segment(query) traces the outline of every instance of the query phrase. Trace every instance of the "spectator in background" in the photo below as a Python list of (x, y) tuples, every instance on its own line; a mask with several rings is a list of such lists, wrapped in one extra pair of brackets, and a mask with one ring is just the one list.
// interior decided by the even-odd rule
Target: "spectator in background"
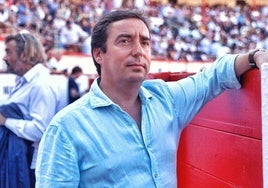
[(75, 66), (72, 70), (68, 80), (68, 92), (69, 104), (80, 98), (81, 94), (80, 92), (78, 83), (76, 82), (76, 78), (77, 79), (83, 74), (82, 70), (79, 66)]
[(9, 31), (8, 29), (8, 25), (6, 25), (6, 21), (7, 22), (9, 17), (9, 13), (8, 11), (4, 0), (0, 0), (0, 33), (5, 33)]
[(16, 35), (8, 35), (5, 40), (6, 49), (5, 47), (6, 54), (3, 59), (7, 65), (7, 72), (17, 74), (16, 84), (10, 95), (5, 103), (7, 105), (12, 103), (16, 104), (22, 113), (25, 119), (16, 119), (4, 117), (0, 112), (0, 123), (19, 137), (33, 142), (32, 146), (34, 150), (33, 156), (31, 160), (31, 166), (29, 167), (31, 170), (31, 187), (34, 187), (35, 181), (35, 177), (34, 173), (39, 142), (51, 119), (60, 108), (60, 102), (61, 98), (58, 94), (58, 86), (55, 86), (50, 76), (49, 70), (45, 67), (46, 55), (41, 42), (33, 35), (29, 33), (20, 33)]
[(60, 41), (62, 44), (64, 49), (68, 50), (81, 51), (81, 47), (82, 47), (85, 40), (89, 35), (87, 32), (83, 31), (83, 30), (79, 25), (74, 23), (70, 20), (66, 20), (66, 25), (61, 29), (60, 34)]
[(79, 25), (83, 31), (88, 32), (86, 33), (91, 34), (92, 27), (91, 29), (92, 25), (90, 22), (88, 17), (82, 17), (80, 21), (79, 20)]
[(90, 42), (91, 44), (91, 36), (90, 38), (91, 34), (92, 26), (93, 25), (90, 21), (88, 17), (82, 17), (80, 21), (79, 20), (79, 25), (82, 29), (83, 31), (87, 32), (89, 36), (85, 39), (83, 45), (81, 49), (81, 52), (86, 55), (90, 55), (91, 53)]
[[(17, 31), (21, 29), (25, 29), (29, 30), (29, 26), (33, 25), (42, 30), (39, 34), (51, 45), (52, 40), (58, 48), (63, 48), (60, 42), (60, 31), (65, 25), (66, 20), (72, 20), (75, 24), (79, 24), (80, 19), (86, 15), (89, 19), (90, 24), (92, 27), (101, 15), (123, 7), (130, 8), (136, 7), (144, 10), (145, 12), (156, 25), (152, 34), (153, 52), (152, 51), (153, 58), (167, 59), (167, 56), (172, 52), (171, 58), (175, 61), (179, 61), (187, 59), (187, 61), (200, 61), (200, 55), (196, 55), (194, 46), (201, 40), (200, 47), (200, 53), (203, 61), (212, 60), (228, 52), (235, 53), (244, 51), (245, 52), (253, 48), (263, 48), (268, 49), (268, 34), (267, 6), (260, 6), (252, 7), (248, 4), (240, 5), (233, 7), (221, 4), (213, 5), (202, 8), (201, 6), (192, 6), (184, 4), (157, 1), (139, 0), (116, 0), (110, 1), (106, 0), (98, 1), (65, 1), (61, 0), (41, 1), (29, 1), (4, 1), (7, 6), (4, 10), (9, 10), (8, 20), (4, 23), (13, 29), (6, 32)], [(177, 48), (175, 43), (174, 49), (167, 48), (168, 41), (172, 40), (185, 42), (185, 47)], [(84, 43), (80, 41), (78, 50), (82, 47), (82, 52), (89, 55), (90, 48), (88, 44), (91, 40), (86, 40)], [(51, 36), (48, 31), (44, 32), (44, 29), (53, 27), (54, 36)], [(226, 35), (229, 41), (223, 46), (221, 42)], [(47, 22), (46, 17), (52, 18), (51, 22)], [(203, 36), (207, 38), (203, 42)], [(45, 47), (49, 44), (44, 43)], [(42, 22), (46, 22), (41, 25)]]
[(67, 68), (62, 68), (60, 65), (60, 61), (62, 57), (62, 55), (63, 55), (61, 50), (58, 50), (51, 47), (52, 48), (47, 49), (46, 51), (47, 59), (46, 64), (47, 68), (49, 68), (51, 73), (58, 74), (59, 74), (63, 73), (63, 69), (64, 70)]
[(239, 77), (249, 69), (260, 67), (262, 63), (268, 61), (268, 53), (258, 49), (249, 53), (233, 54), (226, 55), (216, 61), (208, 68), (190, 77), (174, 82), (165, 82), (161, 80), (145, 80), (150, 70), (151, 60), (151, 37), (149, 25), (146, 17), (139, 12), (131, 10), (113, 11), (103, 17), (93, 28), (91, 45), (93, 60), (99, 76), (92, 84), (89, 93), (67, 107), (54, 117), (42, 139), (37, 161), (37, 188), (72, 187), (136, 187), (145, 188), (150, 187), (173, 188), (177, 187), (176, 169), (177, 160), (176, 155), (181, 133), (203, 106), (226, 90), (240, 88)]
[(18, 26), (24, 28), (29, 26), (31, 22), (31, 11), (29, 6), (30, 2), (28, 1), (18, 1), (17, 8), (18, 8), (17, 15), (18, 21), (17, 19), (18, 23)]

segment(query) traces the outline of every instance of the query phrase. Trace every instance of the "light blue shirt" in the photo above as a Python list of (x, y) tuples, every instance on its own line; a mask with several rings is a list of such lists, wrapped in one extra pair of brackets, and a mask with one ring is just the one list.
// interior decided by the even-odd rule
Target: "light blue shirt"
[(143, 83), (139, 93), (142, 105), (141, 132), (131, 116), (124, 111), (104, 94), (99, 87), (96, 79), (94, 82), (89, 93), (84, 96), (58, 113), (53, 119), (42, 139), (38, 156), (36, 173), (37, 179), (36, 188), (63, 187), (67, 188), (82, 187), (93, 187), (148, 188), (154, 187), (167, 188), (175, 188), (177, 184), (176, 168), (177, 150), (181, 133), (184, 127), (188, 124), (201, 108), (205, 104), (226, 89), (241, 88), (235, 75), (234, 64), (235, 55), (229, 55), (220, 59), (209, 68), (195, 75), (176, 82), (166, 82), (159, 80), (148, 80)]
[(31, 168), (35, 168), (35, 165), (39, 143), (44, 132), (52, 118), (58, 110), (59, 97), (58, 92), (58, 88), (54, 86), (50, 76), (49, 70), (41, 64), (37, 64), (27, 72), (21, 77), (16, 77), (16, 85), (10, 94), (5, 104), (16, 103), (22, 112), (24, 116), (25, 120), (19, 119), (7, 118), (6, 121), (5, 126), (13, 132), (19, 137), (32, 141), (33, 141), (34, 152), (32, 161)]

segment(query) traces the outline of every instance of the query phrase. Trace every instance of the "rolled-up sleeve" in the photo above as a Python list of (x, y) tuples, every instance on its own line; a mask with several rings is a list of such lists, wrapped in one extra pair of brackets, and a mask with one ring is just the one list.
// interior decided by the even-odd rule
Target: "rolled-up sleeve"
[(194, 75), (189, 77), (170, 84), (171, 91), (174, 98), (174, 105), (177, 112), (177, 115), (180, 119), (181, 125), (186, 126), (192, 119), (201, 109), (205, 104), (220, 94), (224, 91), (228, 89), (237, 89), (242, 88), (238, 78), (236, 77), (234, 64), (237, 56), (235, 55), (226, 55), (216, 61), (209, 67)]

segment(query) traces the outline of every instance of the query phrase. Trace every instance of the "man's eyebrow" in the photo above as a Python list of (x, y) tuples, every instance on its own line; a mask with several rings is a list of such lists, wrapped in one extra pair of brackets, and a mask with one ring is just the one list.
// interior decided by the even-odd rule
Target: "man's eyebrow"
[(139, 37), (143, 40), (149, 40), (150, 42), (151, 38), (152, 37), (146, 37), (148, 36), (141, 35), (141, 37)]
[[(115, 38), (118, 39), (123, 37), (127, 38), (131, 38), (133, 36), (130, 34), (124, 33), (119, 35)], [(140, 38), (143, 40), (151, 40), (151, 38), (144, 35), (140, 35)]]
[(131, 38), (132, 36), (133, 35), (129, 34), (124, 33), (119, 35), (115, 38), (118, 39), (123, 37), (127, 38)]

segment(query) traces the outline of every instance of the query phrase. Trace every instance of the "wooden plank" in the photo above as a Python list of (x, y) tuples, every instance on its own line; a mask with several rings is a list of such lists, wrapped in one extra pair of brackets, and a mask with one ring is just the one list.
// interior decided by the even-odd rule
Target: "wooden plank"
[(180, 177), (179, 175), (178, 186), (180, 188), (236, 188), (235, 186), (220, 179), (214, 176), (202, 171), (202, 170), (195, 168), (188, 164), (182, 163), (181, 162), (179, 168), (184, 172), (180, 174), (182, 175)]
[(262, 153), (261, 140), (238, 135), (203, 127), (191, 125), (185, 129), (182, 135), (178, 156), (178, 174), (179, 188), (204, 187), (208, 188), (223, 187), (242, 187), (246, 188), (255, 187), (262, 187)]
[(206, 105), (183, 132), (181, 138), (178, 153), (178, 174), (179, 188), (192, 188), (197, 187), (212, 188), (219, 187), (224, 188), (241, 187), (245, 188), (258, 187), (263, 187), (262, 152), (261, 107), (260, 70), (251, 70), (241, 78), (243, 87), (239, 90), (231, 90), (227, 91)]

